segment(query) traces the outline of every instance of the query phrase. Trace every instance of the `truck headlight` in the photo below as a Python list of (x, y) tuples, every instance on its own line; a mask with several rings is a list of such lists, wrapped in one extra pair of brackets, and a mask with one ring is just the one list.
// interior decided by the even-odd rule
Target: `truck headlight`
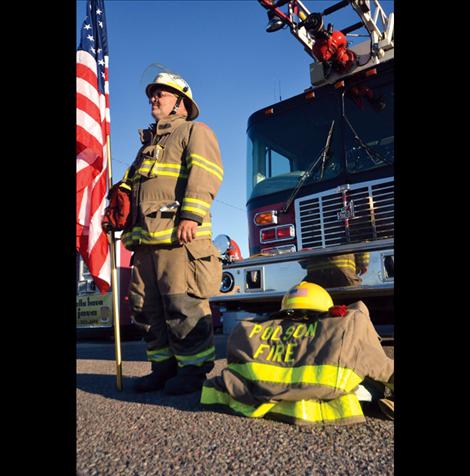
[(234, 287), (235, 282), (232, 274), (228, 272), (224, 271), (222, 275), (222, 279), (221, 283), (220, 292), (225, 293), (230, 292)]

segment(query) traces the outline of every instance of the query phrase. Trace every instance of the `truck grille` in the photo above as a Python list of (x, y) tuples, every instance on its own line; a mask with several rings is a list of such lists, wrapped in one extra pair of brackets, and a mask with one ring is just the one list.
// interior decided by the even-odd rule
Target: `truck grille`
[(353, 204), (353, 215), (347, 220), (343, 199), (343, 193), (336, 189), (300, 198), (296, 202), (296, 223), (300, 225), (300, 233), (298, 233), (298, 249), (325, 247), (350, 243), (390, 238), (394, 237), (394, 179), (383, 179), (351, 185), (346, 194), (348, 204)]

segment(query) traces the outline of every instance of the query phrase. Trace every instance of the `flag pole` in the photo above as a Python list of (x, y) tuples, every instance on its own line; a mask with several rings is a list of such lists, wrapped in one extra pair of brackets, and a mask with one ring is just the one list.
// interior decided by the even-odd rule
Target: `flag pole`
[[(123, 387), (122, 382), (122, 365), (121, 350), (120, 327), (120, 320), (117, 273), (116, 260), (116, 240), (113, 230), (107, 234), (110, 247), (111, 271), (111, 276), (112, 298), (113, 303), (112, 307), (113, 311), (114, 336), (115, 348), (116, 372), (116, 385), (118, 390), (122, 391)], [(112, 186), (111, 152), (110, 141), (110, 137), (108, 134), (107, 139), (107, 154), (108, 176), (108, 190), (110, 190)]]

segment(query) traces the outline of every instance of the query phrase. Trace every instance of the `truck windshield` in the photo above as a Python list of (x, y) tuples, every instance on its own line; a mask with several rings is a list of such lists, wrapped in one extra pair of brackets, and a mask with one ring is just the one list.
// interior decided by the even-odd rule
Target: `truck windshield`
[[(339, 113), (337, 99), (330, 94), (321, 97), (305, 101), (302, 105), (254, 124), (248, 129), (248, 199), (259, 196), (294, 188), (304, 173), (318, 156), (324, 147), (332, 121)], [(332, 179), (341, 173), (341, 166), (338, 139), (339, 135), (335, 129), (332, 136), (330, 153), (324, 167), (323, 174), (321, 179), (321, 167), (315, 167), (305, 184)]]
[[(295, 188), (304, 173), (318, 156), (324, 146), (330, 125), (334, 119), (336, 124), (331, 141), (331, 149), (321, 174), (321, 166), (315, 168), (303, 185), (327, 181), (342, 175), (348, 181), (347, 175), (352, 175), (393, 164), (394, 158), (393, 105), (393, 77), (391, 72), (366, 78), (348, 87), (342, 96), (343, 90), (325, 90), (317, 92), (316, 98), (299, 103), (298, 96), (290, 109), (276, 114), (276, 105), (273, 114), (251, 124), (248, 130), (247, 166), (248, 178), (247, 189), (248, 199)], [(342, 107), (344, 103), (344, 117), (342, 117)]]

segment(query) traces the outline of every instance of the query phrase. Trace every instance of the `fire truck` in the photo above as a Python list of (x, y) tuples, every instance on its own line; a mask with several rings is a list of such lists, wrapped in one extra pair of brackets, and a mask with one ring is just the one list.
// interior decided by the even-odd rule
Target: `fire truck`
[[(328, 289), (336, 305), (361, 300), (367, 305), (378, 333), (385, 338), (393, 338), (394, 242), (394, 12), (386, 13), (378, 1), (343, 0), (319, 12), (311, 12), (298, 0), (257, 0), (268, 13), (268, 33), (287, 27), (314, 61), (310, 66), (310, 85), (300, 94), (254, 112), (248, 119), (247, 134), (247, 207), (250, 257), (242, 260), (233, 255), (233, 240), (224, 234), (214, 240), (225, 258), (220, 294), (211, 299), (211, 304), (219, 310), (226, 333), (240, 319), (260, 319), (279, 308), (282, 297), (290, 287), (303, 280), (316, 282)], [(358, 22), (340, 27), (333, 22), (336, 13), (345, 8), (352, 9)], [(366, 32), (367, 39), (349, 47), (348, 36), (361, 29)]]

